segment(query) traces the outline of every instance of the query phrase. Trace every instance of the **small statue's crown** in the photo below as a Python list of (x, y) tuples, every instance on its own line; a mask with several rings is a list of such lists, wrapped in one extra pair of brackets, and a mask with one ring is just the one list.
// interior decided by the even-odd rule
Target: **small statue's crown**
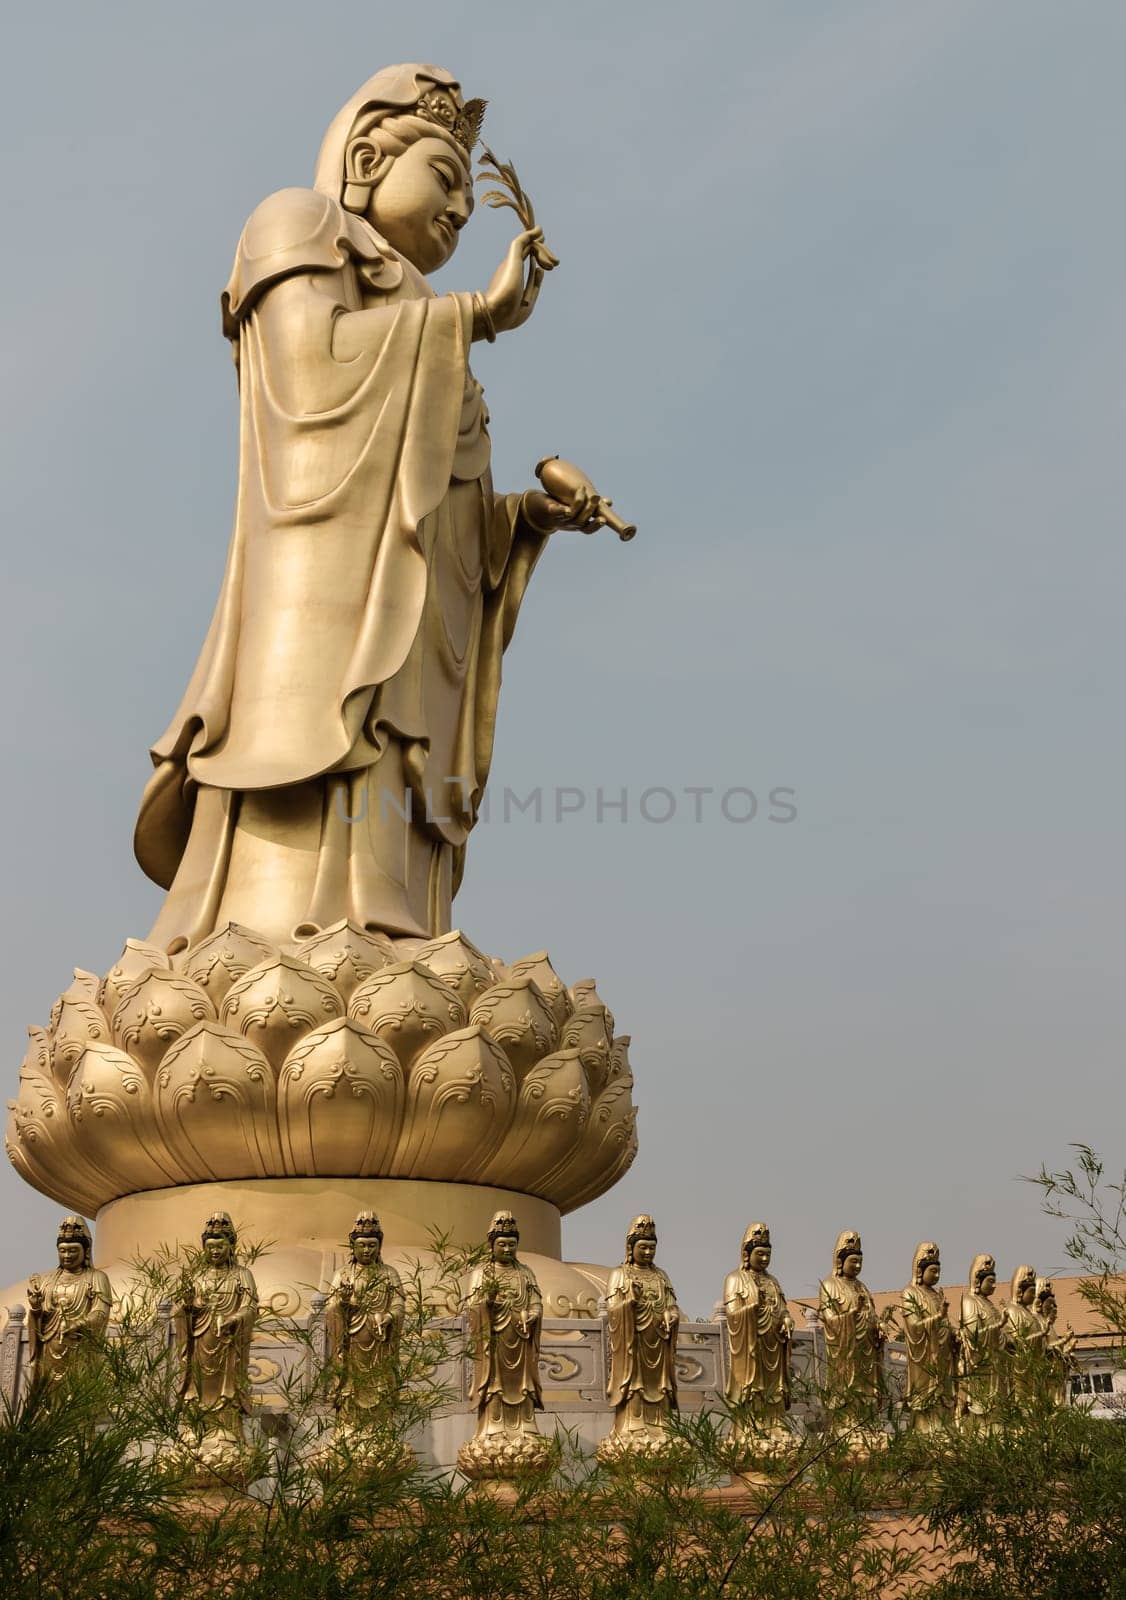
[(202, 1235), (203, 1240), (212, 1237), (222, 1237), (227, 1239), (234, 1245), (237, 1237), (235, 1228), (229, 1213), (222, 1211), (215, 1211), (207, 1218)]
[(656, 1226), (653, 1217), (647, 1214), (641, 1214), (633, 1219), (627, 1232), (626, 1241), (627, 1255), (631, 1252), (634, 1245), (640, 1238), (649, 1239), (655, 1242), (657, 1238)]
[(352, 1241), (359, 1237), (373, 1237), (383, 1241), (383, 1230), (377, 1214), (372, 1210), (361, 1210), (356, 1217), (349, 1236)]
[(771, 1243), (769, 1226), (764, 1223), (750, 1223), (743, 1237), (743, 1246), (745, 1250), (761, 1246), (769, 1247)]
[(456, 96), (448, 89), (437, 87), (421, 97), (416, 108), (417, 115), (440, 126), (452, 136), (468, 156), (479, 137), (487, 102), (479, 97), (460, 105)]
[(860, 1254), (862, 1250), (861, 1235), (855, 1230), (846, 1230), (839, 1235), (834, 1252), (834, 1256), (838, 1266), (849, 1254)]
[(58, 1242), (80, 1241), (89, 1248), (92, 1244), (92, 1238), (89, 1228), (84, 1219), (76, 1215), (67, 1215), (60, 1222), (57, 1235)]
[(930, 1265), (941, 1265), (940, 1250), (937, 1242), (929, 1241), (918, 1244), (915, 1255), (915, 1273), (916, 1281), (921, 1280), (922, 1272)]
[(498, 1236), (514, 1236), (519, 1239), (519, 1229), (515, 1215), (509, 1210), (501, 1210), (495, 1214), (490, 1224), (487, 1235), (487, 1239), (491, 1244)]

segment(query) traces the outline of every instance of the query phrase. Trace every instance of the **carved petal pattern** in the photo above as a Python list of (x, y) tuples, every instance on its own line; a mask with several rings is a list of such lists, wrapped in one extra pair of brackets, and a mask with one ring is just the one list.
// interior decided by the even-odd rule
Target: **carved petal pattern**
[(535, 1194), (544, 1193), (542, 1180), (577, 1148), (590, 1111), (590, 1099), (579, 1049), (570, 1049), (548, 1056), (530, 1070), (521, 1085), (512, 1126), (479, 1181)]
[(464, 1027), (467, 1020), (466, 1010), (456, 992), (426, 967), (416, 962), (399, 962), (378, 972), (355, 991), (349, 1006), (349, 1016), (389, 1043), (406, 1071), (420, 1053), (436, 1040), (453, 1030)]
[(29, 1028), (30, 1045), (20, 1070), (18, 1098), (10, 1102), (6, 1146), (9, 1159), (29, 1184), (64, 1205), (91, 1217), (106, 1197), (93, 1184), (67, 1115), (64, 1097), (52, 1079), (50, 1038), (44, 1029)]
[(156, 1077), (155, 1104), (157, 1121), (166, 1144), (195, 1182), (211, 1179), (258, 1178), (284, 1175), (276, 1118), (277, 1091), (274, 1070), (260, 1050), (245, 1038), (208, 1019), (195, 1026), (168, 1049)]
[(616, 1022), (610, 1010), (604, 1007), (604, 1003), (598, 993), (595, 980), (587, 978), (577, 981), (567, 992), (573, 1010), (577, 1011), (586, 1008), (592, 1007), (605, 1009), (608, 1031), (612, 1038)]
[(544, 1180), (554, 1202), (565, 1212), (575, 1209), (602, 1194), (620, 1178), (632, 1163), (637, 1151), (636, 1111), (632, 1103), (632, 1078), (623, 1075), (609, 1084), (594, 1103), (584, 1135), (573, 1154)]
[(508, 1056), (519, 1081), (559, 1043), (559, 1028), (551, 1008), (532, 977), (524, 976), (506, 983), (497, 984), (475, 1002), (469, 1016), (470, 1022), (483, 1025)]
[(507, 967), (506, 975), (509, 980), (527, 976), (533, 978), (551, 1009), (560, 1028), (565, 1024), (572, 1010), (572, 1003), (566, 989), (551, 963), (545, 950), (522, 958)]
[(100, 1006), (83, 991), (77, 991), (73, 986), (55, 1002), (51, 1015), (51, 1066), (55, 1082), (64, 1094), (74, 1067), (86, 1045), (98, 1041), (108, 1042), (111, 1037), (111, 1027)]
[(152, 1094), (144, 1070), (131, 1056), (111, 1045), (96, 1042), (85, 1049), (76, 1065), (67, 1094), (67, 1107), (86, 1162), (110, 1187), (110, 1195), (118, 1196), (143, 1189), (160, 1188), (192, 1181), (191, 1175), (181, 1168), (160, 1136), (155, 1121)]
[(415, 1062), (408, 1080), (406, 1113), (402, 1138), (393, 1159), (390, 1175), (448, 1181), (478, 1181), (511, 1121), (515, 1098), (515, 1084), (508, 1058), (482, 1027), (476, 1025), (459, 1030), (431, 1045)]
[(351, 1019), (337, 1019), (316, 1030), (292, 1051), (281, 1072), (278, 1089), (279, 1122), (286, 1173), (302, 1176), (315, 1175), (369, 1176), (384, 1173), (401, 1131), (405, 1093), (403, 1068), (390, 1045)]
[(496, 980), (496, 974), (489, 958), (459, 932), (455, 930), (423, 945), (414, 955), (414, 959), (424, 965), (456, 992), (468, 1012), (479, 995), (483, 994)]
[(150, 1081), (169, 1047), (186, 1032), (204, 1020), (214, 1020), (215, 1013), (210, 999), (202, 989), (188, 978), (177, 976), (168, 971), (150, 970), (126, 990), (112, 1018), (111, 1026), (114, 1042), (149, 1070)]
[(255, 931), (236, 923), (229, 923), (192, 947), (174, 963), (185, 975), (199, 985), (210, 998), (217, 1017), (231, 987), (252, 968), (278, 953), (276, 947)]
[(574, 1012), (562, 1030), (561, 1048), (577, 1048), (580, 1052), (592, 1096), (596, 1096), (606, 1084), (611, 1069), (612, 1019), (605, 1006), (600, 1003), (585, 1005)]
[(125, 992), (145, 972), (152, 968), (169, 970), (170, 960), (167, 954), (158, 947), (141, 940), (128, 939), (121, 956), (116, 964), (102, 980), (99, 988), (98, 1001), (108, 1017), (112, 1016)]
[(399, 959), (389, 938), (384, 934), (361, 929), (351, 922), (341, 921), (302, 941), (296, 948), (296, 954), (336, 988), (344, 1001), (348, 1001), (357, 987), (379, 970), (394, 963)]
[(249, 970), (228, 992), (219, 1019), (254, 1042), (278, 1071), (292, 1047), (319, 1025), (343, 1014), (344, 1006), (332, 985), (303, 962), (281, 953)]

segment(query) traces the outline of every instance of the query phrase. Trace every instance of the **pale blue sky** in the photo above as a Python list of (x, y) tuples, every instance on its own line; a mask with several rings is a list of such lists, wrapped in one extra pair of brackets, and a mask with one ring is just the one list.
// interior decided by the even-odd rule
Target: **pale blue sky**
[[(369, 72), (393, 60), (438, 60), (489, 101), (487, 141), (518, 165), (561, 263), (527, 328), (474, 355), (492, 410), (497, 483), (520, 488), (544, 452), (578, 459), (642, 530), (632, 545), (562, 534), (540, 567), (507, 662), (495, 788), (576, 785), (593, 796), (586, 813), (561, 824), (491, 823), (474, 839), (458, 919), (474, 941), (511, 958), (546, 945), (566, 978), (593, 975), (634, 1045), (642, 1152), (627, 1181), (566, 1225), (569, 1254), (612, 1262), (633, 1212), (656, 1214), (664, 1261), (690, 1310), (709, 1308), (750, 1218), (773, 1223), (778, 1273), (793, 1294), (811, 1291), (841, 1226), (861, 1228), (874, 1287), (904, 1282), (917, 1239), (939, 1238), (954, 1282), (977, 1250), (1062, 1270), (1062, 1233), (1017, 1178), (1086, 1138), (1121, 1162), (1121, 726), (1126, 228), (1121, 201), (1126, 13), (1114, 0), (874, 0), (870, 3), (435, 4), (402, 8), (244, 0), (240, 5), (54, 4), (7, 19), (0, 161), (8, 222), (0, 283), (5, 352), (0, 459), (6, 534), (5, 954), (0, 985), (10, 1093), (28, 1022), (43, 1020), (74, 965), (101, 970), (150, 923), (160, 896), (132, 862), (130, 838), (150, 743), (171, 715), (198, 649), (223, 567), (236, 463), (236, 391), (216, 312), (242, 220), (262, 195), (309, 178), (323, 126)], [(701, 823), (594, 820), (595, 788), (796, 788), (796, 822), (724, 823), (712, 799)], [(49, 1261), (57, 1208), (4, 1171), (0, 1282)], [(440, 287), (482, 287), (506, 241), (509, 214), (479, 211)]]

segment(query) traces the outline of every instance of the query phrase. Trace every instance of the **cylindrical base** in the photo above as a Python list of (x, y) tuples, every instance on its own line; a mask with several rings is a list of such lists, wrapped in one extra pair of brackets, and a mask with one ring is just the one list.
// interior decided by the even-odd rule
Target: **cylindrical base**
[(538, 1276), (547, 1316), (595, 1316), (600, 1280), (561, 1261), (561, 1213), (547, 1201), (513, 1191), (476, 1185), (415, 1180), (317, 1177), (226, 1181), (139, 1192), (111, 1202), (97, 1214), (94, 1263), (106, 1270), (118, 1291), (125, 1288), (133, 1262), (187, 1246), (198, 1247), (205, 1220), (215, 1211), (229, 1212), (243, 1244), (263, 1247), (253, 1266), (262, 1305), (280, 1316), (297, 1315), (317, 1292), (323, 1292), (347, 1257), (349, 1232), (359, 1210), (375, 1210), (384, 1230), (384, 1257), (406, 1277), (420, 1271), (432, 1282), (437, 1264), (433, 1248), (439, 1235), (454, 1249), (482, 1244), (495, 1211), (512, 1210), (520, 1228), (520, 1255)]

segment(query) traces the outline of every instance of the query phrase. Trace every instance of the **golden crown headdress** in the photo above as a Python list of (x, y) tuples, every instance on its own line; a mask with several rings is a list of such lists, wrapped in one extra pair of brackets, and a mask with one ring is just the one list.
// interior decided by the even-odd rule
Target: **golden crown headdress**
[(771, 1243), (769, 1226), (764, 1223), (756, 1222), (748, 1225), (742, 1241), (744, 1251), (761, 1246), (769, 1247)]
[(68, 1215), (61, 1220), (58, 1229), (57, 1240), (63, 1242), (80, 1241), (89, 1249), (92, 1245), (92, 1237), (88, 1226), (84, 1219), (76, 1215)]
[(472, 150), (479, 137), (487, 103), (484, 99), (476, 98), (459, 105), (457, 98), (449, 89), (435, 88), (421, 97), (415, 109), (416, 115), (433, 122), (449, 133), (468, 155)]
[(508, 1210), (501, 1210), (495, 1214), (488, 1229), (487, 1238), (490, 1244), (499, 1236), (514, 1236), (519, 1239), (519, 1228), (514, 1214)]
[(229, 1213), (221, 1210), (213, 1213), (208, 1217), (204, 1227), (202, 1236), (203, 1240), (213, 1237), (222, 1237), (228, 1239), (233, 1246), (236, 1242), (237, 1238), (235, 1227)]
[(349, 1235), (350, 1241), (354, 1241), (357, 1237), (374, 1237), (383, 1242), (383, 1230), (377, 1214), (372, 1210), (361, 1210), (356, 1217)]

